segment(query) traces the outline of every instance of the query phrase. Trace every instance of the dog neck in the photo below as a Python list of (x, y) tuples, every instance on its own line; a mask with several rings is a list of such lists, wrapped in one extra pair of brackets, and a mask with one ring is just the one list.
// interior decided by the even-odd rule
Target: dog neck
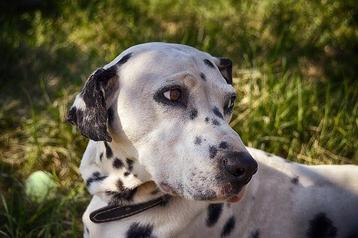
[[(192, 221), (196, 220), (202, 222), (208, 229), (213, 226), (211, 217), (214, 213), (219, 211), (226, 214), (221, 220), (217, 221), (222, 227), (232, 212), (229, 205), (219, 204), (214, 205), (204, 201), (194, 201), (175, 196), (171, 196), (162, 202), (157, 203), (157, 199), (167, 195), (160, 190), (140, 164), (137, 159), (136, 150), (126, 145), (115, 140), (110, 143), (98, 142), (90, 141), (90, 142), (84, 154), (80, 167), (81, 173), (86, 182), (89, 191), (96, 199), (101, 198), (100, 206), (90, 209), (86, 215), (88, 220), (92, 215), (92, 219), (97, 211), (110, 206), (117, 208), (124, 208), (131, 206), (130, 211), (135, 210), (144, 203), (144, 206), (149, 208), (133, 214), (138, 216), (125, 216), (129, 213), (106, 214), (101, 218), (119, 220), (115, 219), (122, 215), (131, 224), (137, 222), (141, 223), (146, 222), (156, 227), (156, 233), (162, 235), (159, 237), (172, 237), (179, 234), (195, 230), (195, 225)], [(249, 185), (242, 202), (246, 205), (248, 199), (255, 195)], [(168, 220), (175, 220), (175, 225), (171, 224), (169, 228), (166, 222), (158, 218), (163, 216)], [(126, 222), (121, 229), (127, 231), (130, 227), (125, 227)], [(242, 214), (241, 219), (245, 220), (245, 216)], [(155, 207), (151, 206), (155, 203)], [(129, 160), (133, 161), (128, 163)]]

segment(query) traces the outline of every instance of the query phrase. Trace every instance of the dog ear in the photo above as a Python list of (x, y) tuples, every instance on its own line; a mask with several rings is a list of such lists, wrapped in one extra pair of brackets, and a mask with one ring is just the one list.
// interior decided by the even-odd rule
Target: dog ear
[(68, 113), (66, 120), (72, 124), (77, 126), (83, 136), (95, 141), (111, 141), (112, 139), (107, 129), (108, 110), (112, 103), (116, 95), (115, 94), (118, 88), (117, 66), (114, 65), (106, 69), (102, 68), (98, 69), (89, 77), (81, 91), (76, 97), (74, 102)]
[(221, 57), (215, 57), (215, 63), (218, 67), (221, 73), (227, 82), (227, 83), (232, 85), (232, 62), (229, 58)]

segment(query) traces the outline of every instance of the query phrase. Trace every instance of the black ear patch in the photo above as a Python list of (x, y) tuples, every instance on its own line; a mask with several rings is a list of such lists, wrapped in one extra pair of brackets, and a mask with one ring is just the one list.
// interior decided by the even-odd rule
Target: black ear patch
[(81, 91), (77, 96), (73, 105), (69, 111), (67, 117), (67, 121), (77, 126), (83, 136), (95, 141), (111, 141), (112, 139), (107, 130), (108, 109), (115, 93), (118, 88), (117, 70), (117, 66), (115, 65), (105, 69), (101, 68), (96, 70), (88, 79)]
[(227, 82), (227, 83), (232, 85), (232, 61), (230, 59), (222, 57), (217, 57), (217, 59), (216, 63), (222, 75), (225, 79)]

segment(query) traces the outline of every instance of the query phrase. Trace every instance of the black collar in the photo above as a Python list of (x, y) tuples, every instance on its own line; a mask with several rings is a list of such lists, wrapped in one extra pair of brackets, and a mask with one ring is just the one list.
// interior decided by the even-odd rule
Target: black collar
[(164, 204), (168, 202), (169, 196), (165, 195), (150, 201), (142, 203), (131, 205), (124, 206), (114, 205), (109, 205), (94, 211), (90, 214), (90, 220), (95, 223), (102, 223), (114, 221), (123, 219), (142, 212), (148, 209), (155, 207), (155, 206)]

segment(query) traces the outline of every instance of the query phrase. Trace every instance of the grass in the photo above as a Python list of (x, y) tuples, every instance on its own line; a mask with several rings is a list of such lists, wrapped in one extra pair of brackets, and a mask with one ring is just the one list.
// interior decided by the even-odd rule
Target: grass
[[(0, 49), (2, 53), (0, 65), (1, 84), (0, 105), (0, 237), (79, 237), (82, 233), (80, 218), (89, 200), (78, 170), (80, 159), (87, 142), (75, 129), (64, 123), (64, 117), (69, 106), (87, 76), (96, 68), (111, 60), (124, 49), (132, 45), (149, 41), (163, 41), (187, 44), (217, 55), (230, 57), (234, 62), (235, 86), (238, 92), (238, 98), (231, 124), (238, 132), (246, 144), (307, 164), (353, 163), (358, 164), (358, 84), (357, 80), (358, 58), (354, 53), (358, 48), (358, 10), (355, 1), (310, 1), (296, 0), (232, 1), (228, 0), (210, 1), (161, 1), (157, 0), (137, 1), (109, 1), (44, 1), (31, 5), (12, 3), (1, 3), (0, 26)], [(35, 170), (45, 170), (54, 175), (57, 185), (57, 196), (42, 203), (31, 202), (24, 193), (24, 181)]]

